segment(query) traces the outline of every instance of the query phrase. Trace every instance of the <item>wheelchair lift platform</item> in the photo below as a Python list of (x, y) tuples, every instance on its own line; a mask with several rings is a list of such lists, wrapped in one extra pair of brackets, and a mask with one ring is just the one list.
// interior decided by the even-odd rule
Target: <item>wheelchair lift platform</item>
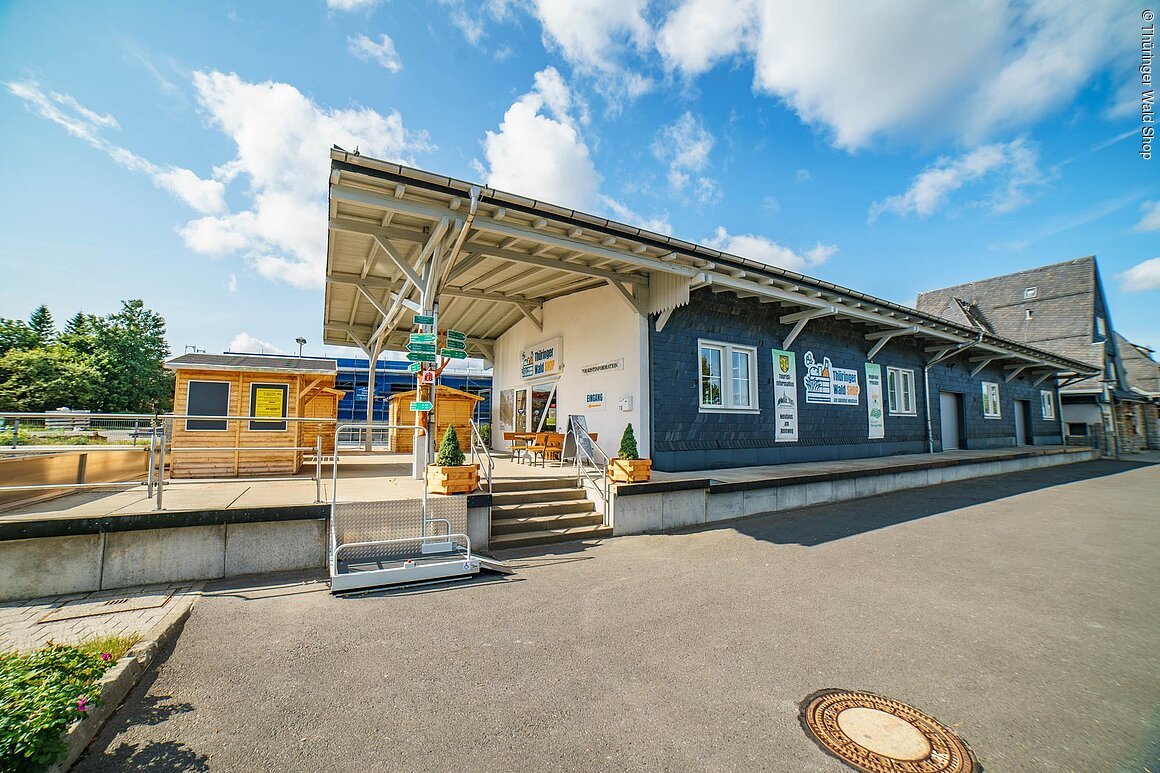
[(421, 499), (401, 499), (381, 501), (344, 502), (338, 501), (338, 435), (349, 430), (371, 431), (389, 429), (402, 429), (424, 434), (423, 427), (374, 423), (341, 425), (336, 428), (336, 457), (332, 473), (330, 525), (330, 591), (336, 593), (470, 577), (480, 573), (481, 559), (472, 554), (470, 539), (467, 534), (467, 508), (465, 496), (445, 496), (430, 502), (424, 485)]

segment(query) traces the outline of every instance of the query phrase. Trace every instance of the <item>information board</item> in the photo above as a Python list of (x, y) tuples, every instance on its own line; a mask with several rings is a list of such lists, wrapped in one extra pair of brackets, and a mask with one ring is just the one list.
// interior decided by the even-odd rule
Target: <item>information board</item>
[[(276, 419), (285, 418), (289, 386), (285, 384), (259, 384), (255, 383), (251, 385), (250, 404), (250, 416)], [(285, 431), (287, 426), (285, 421), (250, 421), (249, 426), (250, 431)]]

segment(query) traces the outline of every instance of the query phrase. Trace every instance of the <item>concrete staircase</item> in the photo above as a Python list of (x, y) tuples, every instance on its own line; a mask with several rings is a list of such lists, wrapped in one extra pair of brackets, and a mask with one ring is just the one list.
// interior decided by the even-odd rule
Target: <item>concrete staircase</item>
[(491, 531), (489, 549), (498, 550), (544, 544), (601, 538), (612, 536), (612, 528), (603, 525), (603, 514), (596, 509), (596, 504), (585, 497), (584, 490), (576, 487), (575, 477), (556, 478), (534, 478), (512, 481), (496, 481), (492, 488)]

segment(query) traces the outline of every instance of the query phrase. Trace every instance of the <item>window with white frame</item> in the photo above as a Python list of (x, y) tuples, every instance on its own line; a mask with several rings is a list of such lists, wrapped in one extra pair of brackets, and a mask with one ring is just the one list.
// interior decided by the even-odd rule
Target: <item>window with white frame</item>
[(1054, 420), (1055, 416), (1055, 405), (1053, 392), (1049, 390), (1041, 390), (1042, 419)]
[(891, 415), (916, 415), (914, 371), (909, 369), (887, 367), (888, 410)]
[(983, 404), (983, 414), (984, 418), (1001, 418), (999, 395), (999, 384), (991, 382), (982, 382)]
[(709, 341), (698, 341), (700, 377), (700, 407), (705, 410), (738, 411), (758, 411), (757, 388), (757, 359), (755, 347), (729, 344)]

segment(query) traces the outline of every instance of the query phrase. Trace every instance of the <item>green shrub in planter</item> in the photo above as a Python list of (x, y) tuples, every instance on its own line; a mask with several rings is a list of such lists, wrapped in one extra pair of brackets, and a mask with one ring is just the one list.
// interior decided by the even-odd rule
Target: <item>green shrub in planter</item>
[(638, 460), (639, 454), (633, 428), (630, 422), (626, 427), (621, 439), (617, 458), (628, 460)]
[(460, 448), (457, 433), (453, 425), (449, 425), (444, 435), (434, 463), (439, 466), (461, 466), (465, 464), (465, 456)]

